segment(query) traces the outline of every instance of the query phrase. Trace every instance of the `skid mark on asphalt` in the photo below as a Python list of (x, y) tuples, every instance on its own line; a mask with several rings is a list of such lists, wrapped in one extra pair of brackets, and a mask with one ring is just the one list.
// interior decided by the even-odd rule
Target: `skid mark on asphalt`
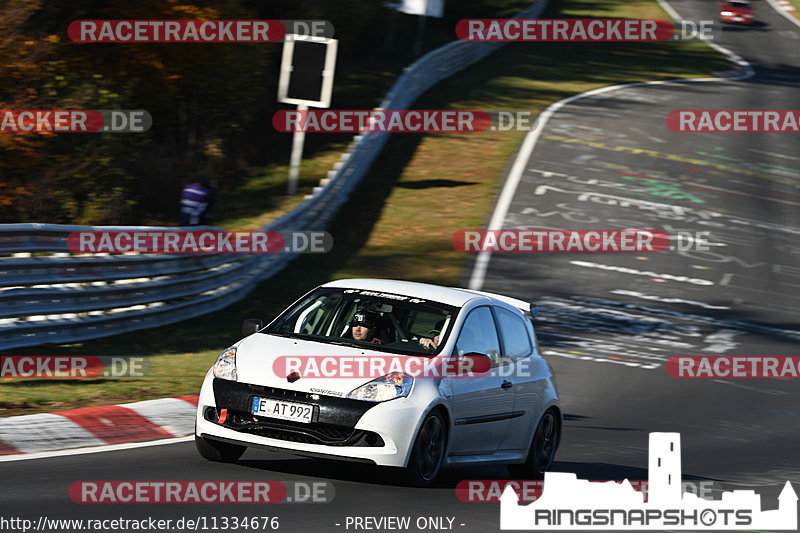
[[(607, 363), (649, 370), (658, 369), (671, 357), (680, 354), (710, 352), (718, 354), (735, 349), (738, 345), (736, 338), (752, 332), (765, 333), (800, 340), (800, 332), (745, 322), (651, 308), (604, 299), (575, 296), (569, 298), (555, 297), (542, 298), (537, 303), (541, 310), (537, 318), (537, 331), (544, 354), (599, 363)], [(779, 391), (764, 393), (781, 395), (786, 393)], [(593, 336), (586, 336), (586, 331), (591, 331)], [(769, 389), (758, 388), (759, 393)], [(718, 380), (730, 385), (730, 381)]]

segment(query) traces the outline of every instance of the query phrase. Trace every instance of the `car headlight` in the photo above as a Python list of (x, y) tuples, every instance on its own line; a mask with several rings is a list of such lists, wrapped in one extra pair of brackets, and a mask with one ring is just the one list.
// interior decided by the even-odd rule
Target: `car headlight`
[(215, 377), (223, 379), (235, 381), (237, 380), (236, 362), (236, 347), (232, 347), (221, 352), (216, 361), (213, 368), (213, 372)]
[(393, 372), (385, 376), (376, 379), (359, 387), (348, 393), (347, 397), (353, 399), (380, 402), (406, 396), (410, 393), (415, 379), (400, 372)]
[(735, 13), (728, 11), (723, 11), (719, 14), (722, 16), (731, 16)]

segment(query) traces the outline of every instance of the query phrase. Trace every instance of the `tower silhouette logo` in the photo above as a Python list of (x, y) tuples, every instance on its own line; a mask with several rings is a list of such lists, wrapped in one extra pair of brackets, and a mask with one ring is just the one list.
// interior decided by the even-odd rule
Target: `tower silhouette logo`
[(642, 494), (636, 491), (628, 481), (599, 483), (580, 480), (572, 473), (545, 472), (543, 493), (535, 502), (521, 506), (512, 486), (506, 486), (501, 498), (500, 529), (507, 530), (660, 530), (666, 528), (673, 530), (797, 530), (797, 495), (788, 480), (778, 498), (778, 509), (762, 511), (760, 495), (751, 490), (723, 492), (721, 500), (705, 500), (692, 493), (682, 493), (680, 433), (649, 433), (649, 497), (646, 503)]

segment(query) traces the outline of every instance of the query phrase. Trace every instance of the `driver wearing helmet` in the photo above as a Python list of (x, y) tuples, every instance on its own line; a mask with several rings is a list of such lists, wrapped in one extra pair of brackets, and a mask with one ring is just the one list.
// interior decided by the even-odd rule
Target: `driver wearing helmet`
[(353, 339), (366, 342), (370, 342), (380, 344), (381, 340), (376, 335), (378, 319), (374, 313), (369, 312), (359, 309), (347, 325), (351, 326), (351, 332)]

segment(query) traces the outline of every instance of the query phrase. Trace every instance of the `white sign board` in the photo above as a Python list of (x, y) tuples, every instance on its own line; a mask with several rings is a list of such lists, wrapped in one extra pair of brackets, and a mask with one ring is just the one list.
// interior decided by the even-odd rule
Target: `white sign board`
[(407, 14), (416, 15), (423, 15), (442, 19), (444, 10), (444, 0), (399, 0), (392, 6), (397, 10)]
[(286, 34), (284, 43), (278, 87), (278, 102), (326, 108), (330, 105), (336, 59), (337, 40), (311, 36)]

